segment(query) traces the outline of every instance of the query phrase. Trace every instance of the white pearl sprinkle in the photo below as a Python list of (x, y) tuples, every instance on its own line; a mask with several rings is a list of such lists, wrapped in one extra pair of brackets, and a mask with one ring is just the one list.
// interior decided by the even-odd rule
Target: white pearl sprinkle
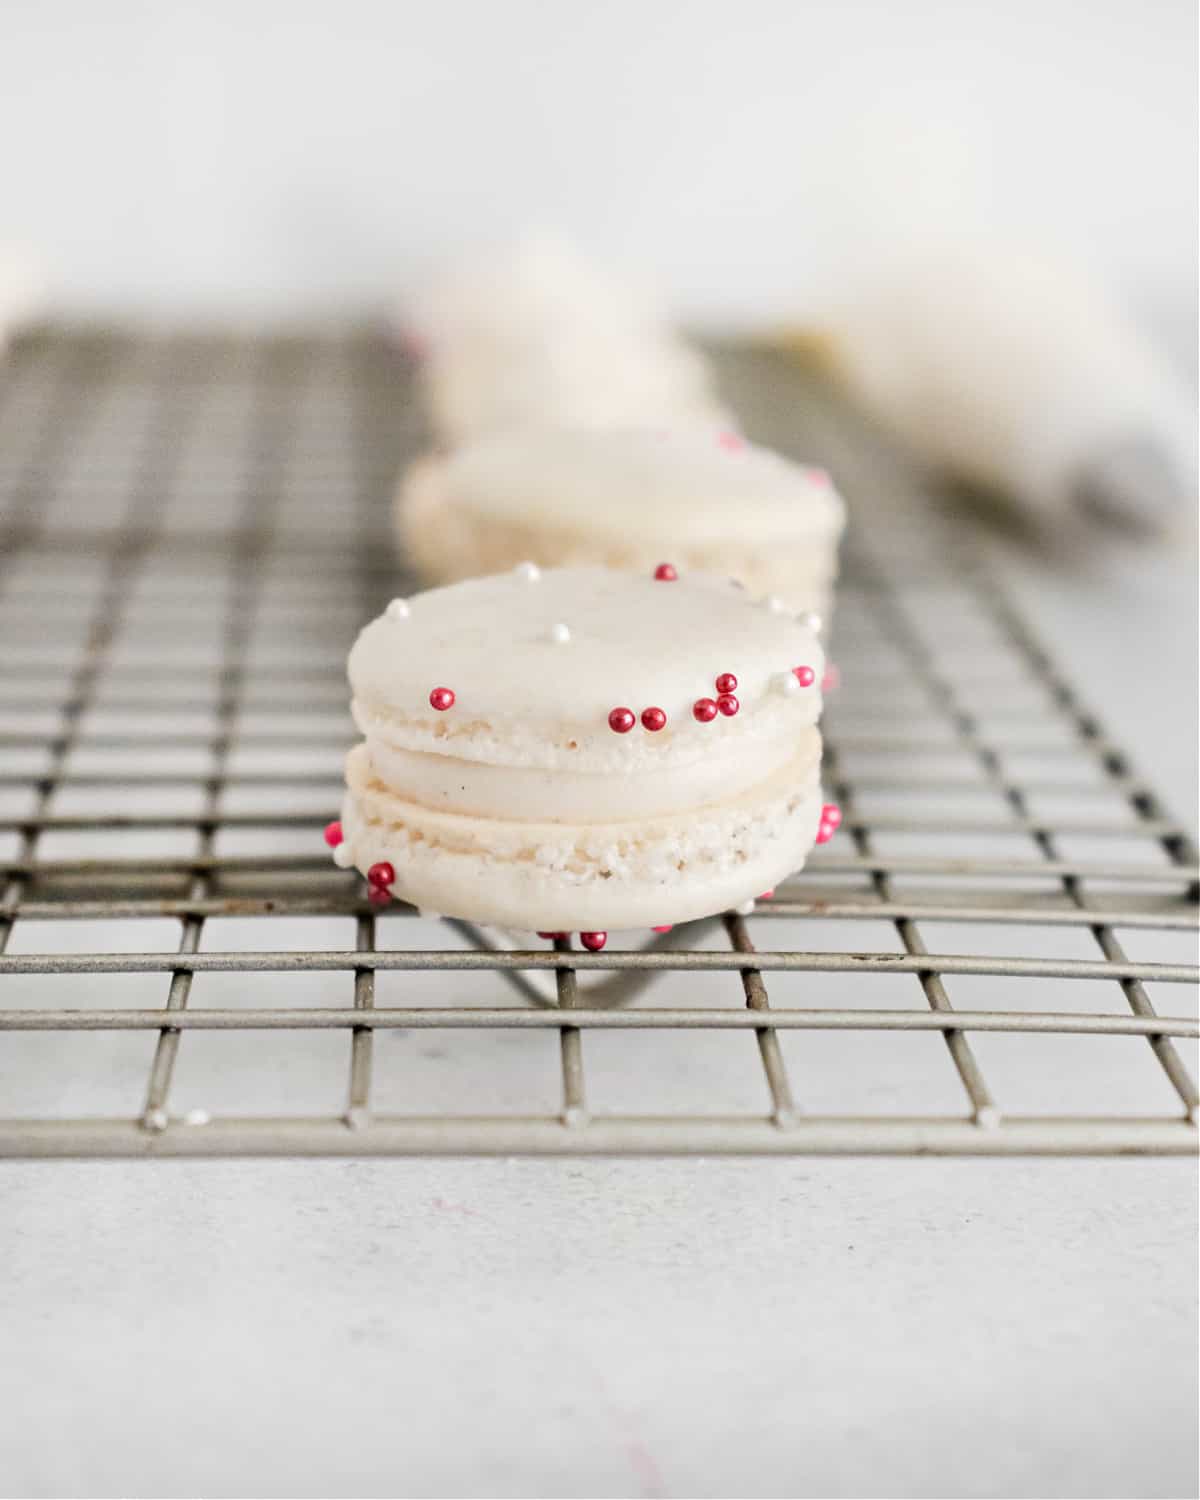
[(557, 644), (567, 644), (571, 639), (571, 634), (568, 626), (564, 623), (556, 623), (550, 627), (549, 636), (550, 640)]
[(755, 906), (755, 900), (752, 898), (745, 901), (734, 908), (736, 914), (743, 916), (753, 913)]
[(185, 1113), (184, 1120), (187, 1125), (198, 1127), (208, 1125), (211, 1121), (211, 1115), (205, 1108), (193, 1108)]
[(793, 672), (779, 673), (774, 680), (778, 691), (787, 696), (795, 695), (801, 691), (801, 685)]
[(169, 1122), (167, 1112), (161, 1108), (154, 1108), (147, 1111), (142, 1119), (145, 1128), (155, 1131), (162, 1131), (166, 1129)]
[(809, 611), (799, 615), (799, 622), (812, 632), (819, 633), (821, 630), (823, 622), (820, 614), (814, 611)]
[(355, 862), (353, 852), (347, 840), (344, 840), (333, 849), (333, 861), (339, 868), (346, 869), (353, 867)]
[(388, 619), (394, 622), (402, 621), (410, 617), (411, 613), (410, 607), (406, 600), (397, 597), (389, 603), (385, 612)]
[(767, 595), (763, 602), (766, 608), (772, 613), (781, 614), (786, 612), (786, 606), (783, 600), (776, 596), (772, 595)]
[(517, 576), (529, 582), (537, 581), (541, 576), (541, 569), (531, 561), (526, 561), (517, 565), (514, 570)]

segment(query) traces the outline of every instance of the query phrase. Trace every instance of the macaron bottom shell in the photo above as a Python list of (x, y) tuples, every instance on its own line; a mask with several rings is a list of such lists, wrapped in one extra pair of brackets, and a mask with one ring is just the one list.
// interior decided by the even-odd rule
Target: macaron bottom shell
[(814, 843), (823, 811), (818, 759), (808, 746), (793, 762), (729, 802), (636, 824), (549, 827), (435, 813), (398, 797), (376, 778), (365, 745), (352, 752), (348, 765), (348, 790), (341, 821), (352, 863), (363, 872), (385, 861), (396, 870), (391, 895), (430, 912), (522, 931), (620, 931), (695, 920), (734, 908), (775, 886), (801, 866)]

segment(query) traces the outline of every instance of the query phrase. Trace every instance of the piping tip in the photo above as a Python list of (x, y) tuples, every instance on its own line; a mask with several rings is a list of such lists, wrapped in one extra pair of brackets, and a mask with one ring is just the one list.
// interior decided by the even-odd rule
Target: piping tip
[(1077, 512), (1114, 530), (1145, 541), (1160, 540), (1183, 532), (1195, 510), (1195, 482), (1181, 472), (1179, 465), (1166, 449), (1150, 439), (1130, 439), (1112, 446), (1077, 470), (1068, 488), (1071, 501)]

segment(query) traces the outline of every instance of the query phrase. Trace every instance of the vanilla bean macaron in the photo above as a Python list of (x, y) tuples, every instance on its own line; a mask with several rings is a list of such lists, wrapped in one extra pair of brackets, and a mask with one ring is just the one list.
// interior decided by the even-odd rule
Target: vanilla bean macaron
[(443, 457), (420, 460), (406, 475), (397, 498), (397, 521), (404, 548), (425, 577), (439, 583), (507, 569), (528, 556), (543, 566), (601, 565), (647, 573), (664, 557), (679, 567), (736, 577), (752, 593), (777, 595), (794, 609), (828, 616), (837, 569), (837, 548), (845, 522), (845, 507), (825, 471), (792, 462), (729, 431), (655, 428), (553, 429), (492, 435)]
[(600, 946), (608, 930), (663, 926), (741, 906), (799, 867), (815, 840), (837, 824), (819, 786), (822, 650), (813, 632), (793, 617), (757, 602), (727, 578), (685, 574), (655, 577), (594, 568), (546, 570), (527, 564), (505, 574), (467, 581), (398, 601), (362, 631), (348, 658), (355, 720), (365, 739), (347, 757), (347, 793), (340, 822), (326, 831), (337, 864), (364, 872), (379, 903), (393, 895), (437, 913), (526, 931), (581, 932), (587, 946)]

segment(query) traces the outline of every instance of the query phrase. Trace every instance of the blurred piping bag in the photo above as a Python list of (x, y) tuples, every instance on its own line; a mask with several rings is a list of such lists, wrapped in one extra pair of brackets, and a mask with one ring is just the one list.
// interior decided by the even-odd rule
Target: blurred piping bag
[[(1196, 403), (1186, 385), (1086, 269), (986, 240), (952, 241), (918, 252), (910, 245), (882, 271), (860, 274), (852, 299), (842, 297), (826, 328), (835, 370), (855, 397), (929, 463), (975, 486), (1007, 496), (1033, 518), (1054, 527), (1090, 518), (1145, 536), (1168, 536), (1193, 528), (1196, 487)], [(802, 332), (783, 343), (811, 347)]]

